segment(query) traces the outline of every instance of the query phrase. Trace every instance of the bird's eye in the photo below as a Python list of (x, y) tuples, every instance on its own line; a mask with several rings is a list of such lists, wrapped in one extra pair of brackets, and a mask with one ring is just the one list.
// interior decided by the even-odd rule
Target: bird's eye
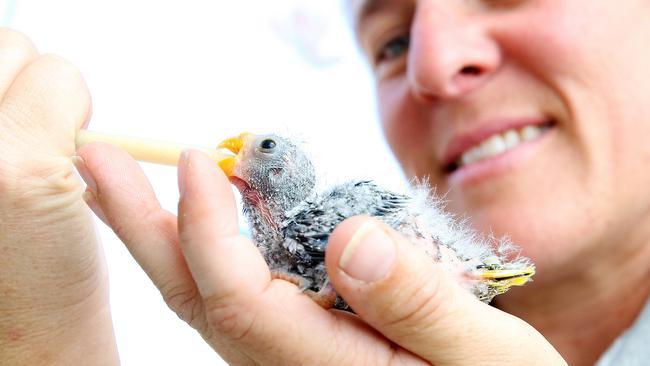
[(265, 139), (260, 143), (259, 147), (264, 150), (271, 150), (275, 148), (276, 146), (276, 142), (272, 139)]

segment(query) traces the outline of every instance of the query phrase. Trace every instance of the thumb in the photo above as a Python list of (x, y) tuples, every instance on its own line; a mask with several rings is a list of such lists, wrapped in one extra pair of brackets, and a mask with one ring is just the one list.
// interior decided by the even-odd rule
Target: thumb
[(329, 275), (336, 290), (362, 319), (392, 341), (436, 365), (515, 364), (543, 364), (558, 364), (563, 362), (557, 353), (539, 333), (522, 320), (482, 303), (459, 285), (460, 277), (450, 273), (401, 235), (375, 219), (364, 217), (355, 217), (340, 224), (331, 235), (326, 260)]

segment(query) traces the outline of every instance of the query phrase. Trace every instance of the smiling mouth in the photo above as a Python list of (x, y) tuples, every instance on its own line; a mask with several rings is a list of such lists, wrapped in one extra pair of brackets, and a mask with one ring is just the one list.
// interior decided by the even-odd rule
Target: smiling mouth
[(527, 125), (520, 128), (514, 128), (498, 133), (491, 135), (484, 140), (470, 147), (463, 152), (451, 163), (446, 165), (443, 170), (447, 173), (452, 173), (461, 168), (502, 154), (530, 141), (535, 140), (546, 133), (555, 126), (555, 122), (551, 120), (543, 124), (537, 125)]

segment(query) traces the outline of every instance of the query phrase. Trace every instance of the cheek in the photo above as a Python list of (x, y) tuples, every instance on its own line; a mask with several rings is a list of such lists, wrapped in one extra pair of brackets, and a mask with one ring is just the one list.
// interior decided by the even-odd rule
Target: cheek
[[(565, 1), (539, 0), (535, 14), (527, 18), (527, 26), (519, 25), (524, 31), (508, 39), (508, 52), (512, 53), (562, 98), (570, 115), (564, 128), (577, 154), (581, 155), (585, 177), (600, 184), (598, 188), (613, 199), (612, 205), (622, 205), (637, 201), (641, 187), (650, 180), (650, 171), (647, 164), (650, 148), (647, 137), (650, 133), (650, 105), (647, 97), (650, 93), (650, 52), (647, 47), (650, 36), (650, 26), (647, 20), (650, 13), (650, 2), (632, 1), (614, 2), (607, 0), (585, 0)], [(621, 191), (620, 184), (624, 184), (629, 188)]]
[[(636, 19), (630, 18), (628, 13), (635, 10), (629, 9), (631, 1), (625, 1), (621, 4), (608, 0), (576, 0), (570, 1), (538, 0), (530, 2), (530, 6), (507, 17), (501, 18), (500, 22), (494, 25), (493, 36), (501, 48), (504, 60), (527, 72), (531, 76), (552, 89), (563, 101), (571, 112), (575, 112), (575, 93), (606, 93), (617, 80), (631, 70), (636, 74), (641, 65), (630, 63), (628, 59), (637, 59), (641, 49), (647, 48), (647, 39), (640, 42), (634, 40), (638, 32), (632, 32), (630, 24), (647, 23), (646, 17), (650, 14), (644, 14)], [(592, 104), (603, 103), (597, 99), (602, 96), (593, 95)]]
[(430, 146), (431, 128), (430, 118), (425, 111), (419, 108), (411, 96), (407, 81), (402, 77), (397, 77), (390, 80), (381, 81), (377, 88), (382, 127), (386, 139), (393, 152), (400, 163), (407, 177), (419, 176), (423, 174), (429, 175), (435, 169), (431, 169), (433, 162), (433, 150)]

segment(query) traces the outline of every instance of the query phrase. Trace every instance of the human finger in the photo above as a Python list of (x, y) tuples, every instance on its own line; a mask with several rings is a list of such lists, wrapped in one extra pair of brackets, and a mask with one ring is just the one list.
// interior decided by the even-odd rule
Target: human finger
[(30, 145), (29, 155), (33, 156), (40, 153), (45, 156), (70, 157), (75, 150), (75, 142), (76, 131), (89, 121), (91, 110), (91, 98), (83, 77), (77, 68), (63, 58), (51, 54), (38, 57), (28, 65), (19, 73), (6, 91), (0, 109), (1, 127), (16, 136), (13, 140), (19, 144), (18, 148)]
[(462, 365), (494, 363), (502, 365), (537, 364), (564, 364), (560, 356), (539, 333), (523, 321), (480, 302), (458, 284), (459, 279), (438, 265), (405, 238), (377, 220), (365, 217), (357, 217), (346, 221), (337, 227), (330, 238), (326, 259), (329, 273), (335, 288), (362, 319), (394, 342), (436, 365)]
[(176, 216), (162, 208), (148, 180), (139, 165), (128, 154), (117, 148), (103, 143), (93, 143), (84, 146), (77, 151), (79, 158), (76, 162), (77, 169), (88, 186), (85, 198), (93, 211), (110, 227), (125, 244), (135, 259), (161, 291), (166, 300), (174, 299), (181, 293), (190, 293), (194, 287), (193, 281), (187, 269), (178, 245), (178, 237), (176, 223)]
[(179, 189), (180, 193), (178, 225), (181, 248), (201, 293), (204, 298), (235, 296), (247, 296), (253, 293), (261, 293), (271, 280), (270, 272), (264, 260), (254, 246), (239, 234), (235, 199), (229, 182), (225, 176), (216, 171), (214, 163), (202, 154), (194, 151), (187, 151), (182, 154), (179, 163)]
[[(56, 67), (51, 57), (40, 58), (35, 47), (23, 34), (0, 27), (0, 254), (0, 351), (2, 364), (33, 364), (35, 360), (47, 360), (48, 364), (116, 363), (117, 358), (108, 302), (108, 278), (102, 253), (89, 212), (80, 200), (80, 183), (72, 173), (72, 165), (69, 158), (74, 148), (74, 127), (87, 119), (90, 97), (80, 76), (67, 61)], [(75, 89), (71, 94), (64, 91)]]
[(0, 68), (0, 100), (2, 100), (6, 91), (13, 82), (15, 78), (20, 72), (23, 69), (37, 57), (38, 53), (35, 46), (26, 36), (19, 32), (6, 28), (0, 28), (0, 60), (2, 60), (2, 65)]
[[(166, 303), (177, 315), (200, 333), (205, 338), (210, 338), (213, 332), (209, 329), (205, 318), (204, 305), (178, 245), (177, 219), (174, 214), (162, 209), (148, 180), (139, 165), (125, 152), (115, 147), (101, 143), (91, 143), (80, 148), (77, 152), (79, 159), (75, 159), (78, 172), (88, 185), (84, 198), (89, 206), (107, 225), (113, 229), (161, 293)], [(251, 364), (250, 359), (229, 343), (219, 339), (212, 339), (212, 344), (226, 361), (238, 364)]]

